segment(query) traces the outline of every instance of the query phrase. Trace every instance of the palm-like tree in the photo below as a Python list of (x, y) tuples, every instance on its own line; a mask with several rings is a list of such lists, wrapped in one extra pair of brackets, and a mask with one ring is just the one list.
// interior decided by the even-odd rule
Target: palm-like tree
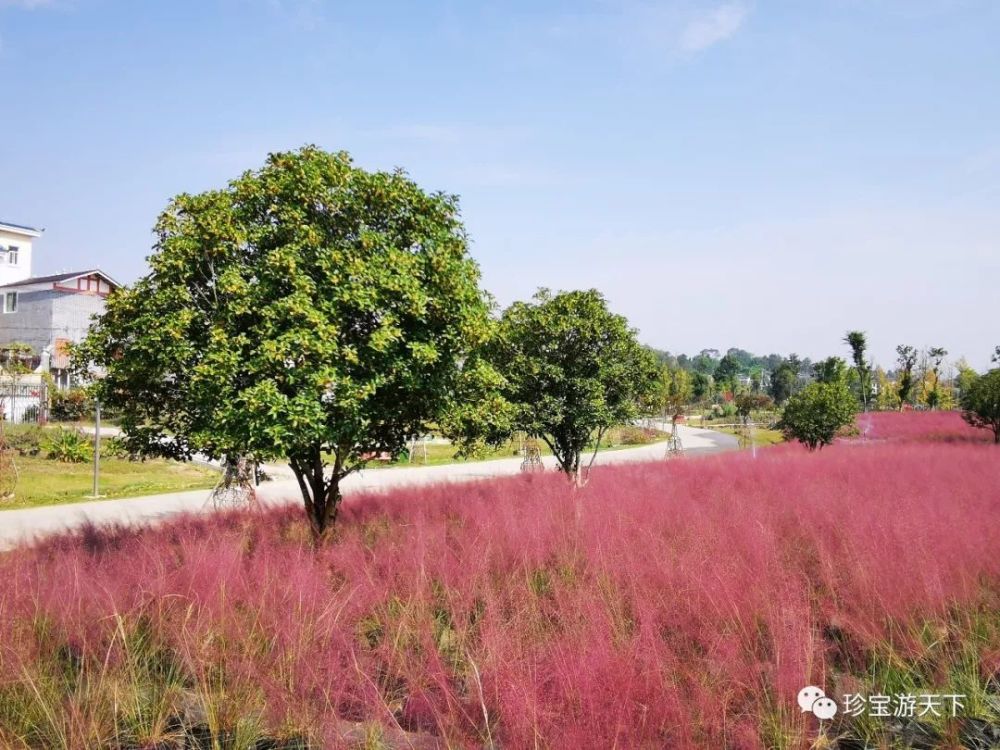
[(844, 338), (844, 343), (848, 344), (852, 351), (852, 359), (858, 376), (863, 410), (867, 411), (870, 392), (870, 369), (865, 361), (865, 353), (867, 345), (867, 338), (863, 331), (848, 331)]

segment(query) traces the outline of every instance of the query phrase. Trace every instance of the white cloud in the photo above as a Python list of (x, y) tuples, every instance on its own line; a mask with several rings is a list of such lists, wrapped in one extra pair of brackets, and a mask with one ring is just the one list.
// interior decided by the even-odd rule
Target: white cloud
[(680, 47), (687, 52), (697, 52), (730, 38), (742, 27), (749, 13), (749, 7), (744, 2), (728, 2), (701, 14), (690, 22), (683, 30), (680, 39)]

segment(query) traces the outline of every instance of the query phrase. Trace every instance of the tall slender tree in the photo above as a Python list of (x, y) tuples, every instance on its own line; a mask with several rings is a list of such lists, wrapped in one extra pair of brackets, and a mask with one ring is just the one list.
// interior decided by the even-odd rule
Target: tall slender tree
[(896, 349), (897, 353), (899, 410), (901, 411), (908, 402), (913, 392), (913, 372), (918, 356), (917, 351), (914, 347), (907, 345), (898, 345)]
[(852, 353), (852, 359), (858, 378), (861, 404), (864, 411), (868, 411), (871, 388), (871, 370), (865, 360), (867, 344), (867, 338), (865, 332), (856, 330), (847, 332), (843, 341), (850, 346)]
[(931, 385), (926, 398), (927, 405), (933, 410), (938, 407), (941, 401), (940, 384), (940, 370), (947, 352), (943, 347), (931, 347), (927, 353), (931, 363), (930, 369), (931, 377)]

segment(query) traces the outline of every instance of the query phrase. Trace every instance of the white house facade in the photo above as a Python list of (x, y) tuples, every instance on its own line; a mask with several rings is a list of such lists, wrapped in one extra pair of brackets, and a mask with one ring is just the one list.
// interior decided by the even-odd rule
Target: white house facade
[(59, 387), (68, 387), (70, 383), (68, 345), (82, 340), (90, 327), (93, 316), (104, 312), (106, 297), (120, 285), (100, 269), (94, 268), (43, 276), (32, 276), (32, 241), (41, 235), (41, 231), (0, 221), (0, 257), (6, 254), (6, 262), (0, 263), (0, 344), (25, 343), (31, 347), (37, 372), (50, 371)]

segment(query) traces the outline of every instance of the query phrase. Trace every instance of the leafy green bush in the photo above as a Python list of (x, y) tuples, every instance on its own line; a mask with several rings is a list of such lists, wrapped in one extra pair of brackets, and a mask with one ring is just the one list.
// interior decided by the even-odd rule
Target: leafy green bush
[(140, 460), (137, 455), (130, 451), (124, 439), (120, 437), (102, 438), (100, 448), (102, 457), (132, 460)]
[(617, 445), (643, 445), (651, 443), (664, 436), (663, 434), (656, 430), (637, 426), (628, 425), (617, 428), (617, 434), (613, 436)]
[(778, 426), (784, 432), (786, 439), (796, 439), (812, 450), (832, 443), (838, 430), (852, 423), (857, 410), (857, 400), (844, 382), (832, 383), (814, 382), (805, 387), (802, 391), (789, 398)]
[(39, 426), (32, 424), (26, 425), (5, 425), (4, 437), (8, 447), (15, 451), (19, 456), (36, 456), (41, 452), (42, 430)]
[(53, 421), (76, 421), (93, 416), (94, 410), (94, 405), (93, 401), (82, 388), (75, 388), (67, 391), (58, 391), (52, 392), (50, 416)]
[(89, 436), (75, 430), (60, 428), (53, 432), (44, 440), (44, 447), (49, 459), (67, 463), (82, 463), (92, 459), (92, 450)]

